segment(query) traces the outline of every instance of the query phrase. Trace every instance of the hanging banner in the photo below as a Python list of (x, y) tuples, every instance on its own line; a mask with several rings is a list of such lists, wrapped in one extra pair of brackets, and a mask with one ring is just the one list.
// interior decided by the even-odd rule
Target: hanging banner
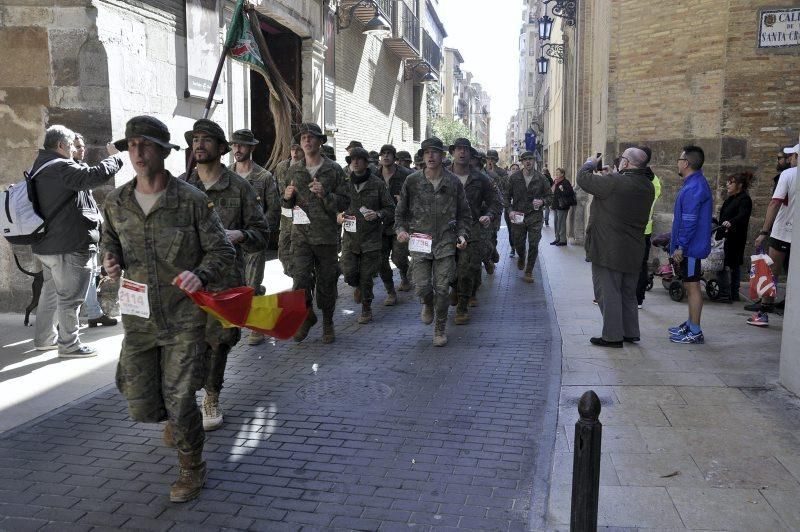
[[(186, 0), (186, 41), (187, 63), (187, 96), (203, 98), (208, 98), (211, 88), (221, 50), (220, 35), (220, 21), (219, 0)], [(225, 83), (218, 83), (215, 98), (221, 100), (220, 87)]]

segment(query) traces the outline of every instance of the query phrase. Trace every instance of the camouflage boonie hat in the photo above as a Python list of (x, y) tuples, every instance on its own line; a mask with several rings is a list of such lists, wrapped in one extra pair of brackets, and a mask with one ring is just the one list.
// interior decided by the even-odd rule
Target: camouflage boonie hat
[(416, 164), (421, 164), (424, 162), (423, 159), (422, 155), (418, 154), (414, 156), (413, 163)]
[(350, 150), (354, 148), (363, 148), (363, 144), (361, 142), (354, 140), (352, 140), (348, 145), (345, 150)]
[(535, 157), (532, 151), (524, 151), (520, 156), (520, 161), (523, 161), (527, 159), (534, 159)]
[(398, 161), (402, 161), (413, 162), (413, 159), (411, 155), (408, 151), (398, 151), (396, 155), (396, 157)]
[(497, 161), (499, 160), (499, 155), (497, 150), (489, 149), (486, 154), (486, 159), (489, 159)]
[(230, 150), (230, 146), (221, 127), (216, 123), (208, 119), (199, 119), (194, 123), (193, 128), (189, 131), (185, 132), (184, 137), (189, 147), (191, 148), (193, 144), (193, 136), (195, 132), (201, 132), (206, 133), (219, 141), (221, 150), (220, 155), (226, 155)]
[(473, 156), (475, 155), (475, 150), (472, 146), (470, 140), (466, 138), (456, 138), (453, 142), (449, 147), (448, 152), (452, 154), (457, 147), (467, 147), (470, 151)]
[(118, 140), (113, 143), (116, 149), (120, 151), (128, 151), (128, 139), (137, 137), (141, 137), (156, 143), (165, 148), (179, 150), (180, 147), (169, 142), (171, 136), (168, 127), (162, 122), (154, 117), (141, 115), (132, 118), (127, 122), (125, 132), (125, 138)]
[(234, 132), (231, 139), (230, 143), (233, 144), (248, 145), (253, 146), (259, 144), (259, 140), (255, 138), (254, 133), (249, 129), (241, 129)]
[(326, 144), (321, 147), (322, 155), (330, 160), (335, 161), (336, 161), (336, 157), (334, 147)]
[(295, 135), (295, 139), (299, 141), (300, 137), (305, 133), (311, 134), (321, 139), (322, 144), (327, 143), (327, 137), (322, 131), (319, 125), (315, 123), (302, 123), (299, 127), (297, 134)]
[(446, 151), (442, 141), (437, 137), (432, 137), (421, 142), (421, 146), (417, 153), (419, 157), (423, 156), (425, 150), (432, 149), (445, 153)]
[(485, 161), (486, 159), (486, 155), (483, 151), (479, 150), (475, 150), (473, 153), (473, 157), (474, 157), (480, 160)]
[(389, 144), (384, 144), (380, 149), (379, 154), (381, 155), (387, 152), (392, 153), (395, 157), (397, 160), (397, 151), (395, 147), (393, 145)]
[(348, 165), (355, 159), (363, 159), (369, 162), (369, 154), (364, 148), (354, 147), (348, 156), (346, 156), (345, 160)]

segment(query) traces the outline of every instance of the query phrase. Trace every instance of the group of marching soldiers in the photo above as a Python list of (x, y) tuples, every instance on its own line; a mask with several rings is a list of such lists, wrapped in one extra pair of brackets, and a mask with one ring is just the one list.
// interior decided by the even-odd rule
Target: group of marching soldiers
[[(322, 314), (322, 343), (335, 342), (334, 315), (339, 275), (343, 275), (361, 309), (358, 322), (365, 325), (373, 319), (373, 279), (379, 275), (387, 293), (384, 306), (397, 304), (397, 292), (414, 290), (422, 305), (420, 320), (434, 326), (433, 345), (443, 347), (449, 306), (456, 306), (454, 324), (468, 324), (484, 268), (491, 276), (499, 259), (496, 239), (504, 209), (523, 279), (531, 283), (543, 218), (541, 208), (551, 192), (546, 177), (533, 169), (533, 153), (522, 154), (523, 169), (509, 176), (498, 164), (497, 151), (482, 155), (463, 137), (446, 147), (438, 137), (424, 140), (415, 158), (389, 144), (370, 154), (356, 140), (347, 147), (346, 168), (338, 165), (321, 129), (314, 123), (301, 123), (288, 159), (277, 164), (274, 175), (251, 160), (258, 141), (249, 129), (235, 131), (229, 141), (219, 124), (201, 118), (184, 134), (197, 166), (181, 179), (164, 170), (164, 159), (173, 148), (166, 125), (151, 117), (135, 117), (128, 122), (125, 139), (115, 142), (116, 149), (129, 151), (137, 179), (113, 191), (105, 204), (104, 267), (113, 279), (124, 275), (127, 289), (145, 293), (141, 307), (122, 314), (125, 334), (117, 375), (117, 384), (129, 402), (132, 418), (151, 423), (166, 420), (164, 442), (179, 449), (181, 472), (171, 491), (171, 500), (181, 502), (195, 497), (205, 481), (206, 469), (201, 457), (204, 431), (215, 430), (224, 423), (219, 401), (228, 354), (242, 337), (239, 328), (224, 328), (213, 316), (205, 316), (179, 292), (217, 291), (245, 284), (261, 291), (269, 237), (278, 234), (278, 257), (295, 290), (305, 290), (308, 315), (293, 338), (301, 343), (318, 320), (313, 301)], [(202, 424), (195, 417), (194, 392), (203, 387)], [(231, 150), (236, 164), (227, 168), (220, 160)], [(252, 331), (247, 342), (257, 346), (265, 337)], [(391, 262), (398, 268), (400, 281), (396, 288)], [(161, 374), (160, 380), (143, 379), (144, 375)]]

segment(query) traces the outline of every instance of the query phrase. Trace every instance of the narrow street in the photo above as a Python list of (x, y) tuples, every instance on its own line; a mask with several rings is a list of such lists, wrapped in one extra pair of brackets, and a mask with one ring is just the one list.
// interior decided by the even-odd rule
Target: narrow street
[[(181, 505), (168, 502), (169, 485), (177, 475), (174, 452), (161, 443), (161, 427), (130, 422), (123, 399), (113, 386), (2, 435), (0, 445), (0, 530), (80, 530), (121, 529), (170, 530), (287, 530), (331, 528), (367, 530), (391, 530), (459, 528), (486, 530), (525, 530), (538, 527), (546, 507), (539, 498), (546, 493), (555, 423), (554, 405), (545, 421), (548, 393), (557, 402), (561, 346), (551, 315), (538, 265), (535, 285), (524, 284), (508, 252), (505, 228), (499, 233), (502, 259), (494, 276), (486, 276), (469, 326), (448, 325), (449, 344), (442, 349), (431, 346), (432, 327), (418, 321), (420, 306), (410, 293), (400, 293), (400, 304), (393, 308), (381, 306), (385, 291), (377, 278), (375, 320), (370, 325), (358, 325), (350, 288), (341, 283), (336, 320), (337, 342), (324, 346), (317, 326), (303, 343), (285, 342), (249, 347), (243, 340), (230, 357), (221, 401), (225, 412), (225, 427), (208, 435), (205, 455), (211, 474), (200, 499)], [(537, 451), (546, 457), (538, 469)], [(271, 276), (265, 282), (286, 283)]]

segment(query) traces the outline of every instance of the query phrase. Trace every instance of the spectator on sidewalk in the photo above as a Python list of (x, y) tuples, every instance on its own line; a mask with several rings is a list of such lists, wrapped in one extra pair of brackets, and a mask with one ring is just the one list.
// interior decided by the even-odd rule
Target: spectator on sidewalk
[(688, 320), (677, 326), (669, 328), (670, 339), (673, 343), (692, 344), (704, 344), (704, 338), (700, 323), (703, 304), (700, 282), (702, 275), (701, 260), (709, 255), (711, 244), (712, 212), (713, 200), (710, 188), (702, 170), (704, 162), (704, 151), (698, 146), (686, 146), (677, 160), (678, 170), (684, 181), (675, 201), (673, 222), (670, 245), (670, 252), (674, 260), (679, 266), (681, 275), (688, 298), (689, 316)]
[[(773, 193), (777, 186), (781, 173), (785, 170), (791, 168), (790, 160), (790, 156), (785, 153), (784, 150), (785, 148), (780, 148), (777, 158), (776, 167), (777, 174), (773, 177)], [(792, 147), (785, 147), (790, 148)]]
[(577, 182), (581, 189), (593, 196), (590, 216), (592, 223), (588, 252), (592, 265), (592, 275), (595, 299), (600, 307), (603, 319), (603, 335), (589, 339), (593, 345), (618, 348), (623, 347), (623, 341), (638, 342), (640, 337), (636, 296), (636, 288), (644, 247), (644, 233), (654, 196), (653, 173), (645, 164), (647, 156), (640, 148), (629, 148), (622, 154), (619, 173), (605, 174), (594, 173), (599, 159), (591, 156), (579, 171)]
[(562, 168), (555, 169), (556, 177), (551, 188), (553, 194), (554, 228), (555, 238), (551, 245), (562, 246), (567, 246), (567, 241), (566, 226), (569, 209), (573, 206), (577, 205), (577, 199), (573, 188), (570, 182), (565, 179), (565, 170)]
[[(649, 278), (649, 261), (653, 223), (653, 215), (655, 204), (658, 200), (661, 194), (661, 183), (659, 178), (654, 173), (653, 182), (655, 194), (648, 221), (645, 231), (645, 249), (642, 263), (642, 267), (637, 285), (637, 298), (638, 308), (641, 309), (645, 298), (645, 294)], [(651, 151), (649, 147), (641, 146), (640, 148), (647, 156), (645, 165), (648, 167), (651, 159)], [(619, 164), (618, 158), (614, 164)]]
[[(550, 202), (546, 202), (543, 206), (543, 212), (544, 226), (549, 227), (549, 220), (550, 216), (551, 206)], [(551, 187), (552, 187), (554, 181), (549, 170), (545, 164), (542, 173), (548, 182)]]
[[(784, 266), (788, 273), (788, 262), (790, 254), (796, 195), (797, 167), (800, 150), (800, 143), (792, 147), (783, 149), (787, 155), (790, 167), (782, 172), (768, 207), (762, 229), (755, 241), (756, 248), (762, 247), (766, 239), (769, 247), (768, 253), (773, 262), (771, 267), (773, 275), (776, 279)], [(773, 312), (775, 308), (774, 297), (762, 297), (761, 301), (744, 308), (757, 312), (747, 320), (747, 324), (763, 327), (768, 326), (768, 313)]]
[(724, 269), (718, 272), (716, 276), (720, 291), (717, 301), (727, 303), (734, 301), (739, 301), (740, 280), (749, 223), (752, 210), (752, 201), (748, 193), (749, 186), (753, 178), (753, 174), (749, 172), (739, 172), (728, 177), (726, 185), (727, 197), (720, 208), (718, 223), (722, 226), (716, 233), (716, 239), (725, 238), (724, 249)]
[[(103, 311), (98, 300), (97, 293), (97, 276), (100, 272), (97, 259), (97, 252), (94, 252), (91, 261), (92, 270), (90, 276), (90, 280), (85, 298), (82, 307), (82, 311), (85, 315), (88, 321), (88, 327), (93, 328), (99, 326), (113, 326), (117, 324), (117, 320), (106, 315)], [(85, 142), (83, 137), (80, 133), (75, 133), (75, 155), (72, 159), (79, 164), (84, 162), (85, 154)], [(94, 202), (94, 199), (91, 189), (88, 194)]]
[(96, 203), (90, 192), (92, 188), (105, 183), (117, 173), (123, 164), (120, 156), (112, 155), (93, 167), (75, 162), (75, 133), (62, 125), (53, 125), (47, 129), (44, 141), (44, 149), (40, 150), (31, 170), (31, 175), (43, 168), (33, 180), (43, 217), (49, 221), (48, 230), (43, 239), (32, 245), (32, 251), (43, 266), (44, 283), (37, 311), (34, 345), (37, 350), (58, 349), (60, 358), (73, 358), (96, 356), (94, 348), (81, 343), (78, 334), (79, 326), (78, 309), (85, 300), (92, 273), (92, 262), (99, 241), (101, 216)]

